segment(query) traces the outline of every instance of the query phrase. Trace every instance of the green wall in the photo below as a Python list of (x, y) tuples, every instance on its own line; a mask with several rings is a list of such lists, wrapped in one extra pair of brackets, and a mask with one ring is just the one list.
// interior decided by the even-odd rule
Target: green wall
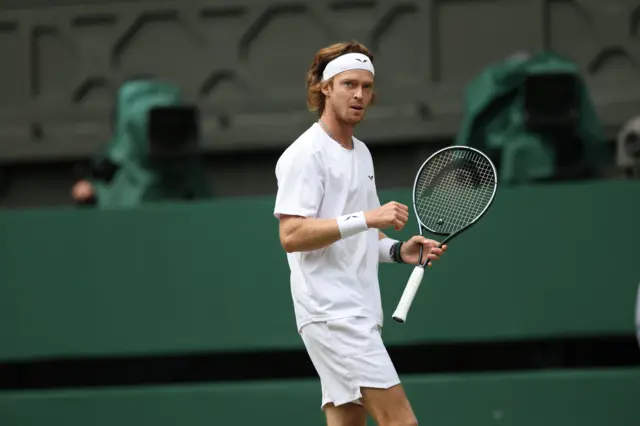
[[(166, 205), (134, 210), (108, 211), (56, 210), (0, 213), (0, 270), (0, 360), (60, 356), (163, 353), (199, 350), (246, 350), (262, 348), (301, 348), (295, 328), (285, 255), (278, 243), (277, 222), (272, 214), (273, 198), (220, 200), (206, 204)], [(386, 316), (385, 340), (390, 344), (432, 341), (463, 341), (567, 335), (633, 333), (635, 293), (640, 276), (637, 243), (640, 232), (640, 182), (612, 181), (586, 184), (554, 185), (500, 190), (493, 208), (478, 225), (450, 245), (450, 251), (426, 276), (406, 324), (398, 325), (389, 318), (412, 268), (405, 265), (381, 265), (381, 278)], [(410, 202), (410, 190), (381, 192), (381, 201)], [(418, 229), (410, 219), (410, 229), (389, 235), (407, 237)]]
[[(0, 393), (0, 418), (6, 426), (134, 426), (149, 425), (158, 426), (265, 425), (295, 425), (322, 426), (326, 423), (320, 410), (320, 386), (316, 380), (288, 380), (267, 382), (227, 383), (183, 386), (122, 388), (87, 390), (62, 390)], [(536, 373), (412, 376), (402, 378), (420, 424), (439, 426), (565, 426), (569, 425), (592, 426), (637, 426), (640, 422), (640, 412), (637, 408), (640, 369), (621, 369), (617, 370), (542, 372)]]

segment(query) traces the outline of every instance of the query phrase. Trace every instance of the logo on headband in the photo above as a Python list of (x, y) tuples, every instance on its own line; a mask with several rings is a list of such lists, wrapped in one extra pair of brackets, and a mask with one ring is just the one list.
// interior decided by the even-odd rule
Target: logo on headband
[(367, 62), (367, 59), (353, 58), (356, 60), (363, 63)]

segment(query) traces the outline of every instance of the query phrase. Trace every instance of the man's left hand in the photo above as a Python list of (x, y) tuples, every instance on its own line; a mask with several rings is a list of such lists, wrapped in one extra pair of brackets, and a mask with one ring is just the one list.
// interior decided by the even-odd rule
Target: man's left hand
[[(442, 254), (446, 251), (447, 247), (445, 244), (440, 248), (438, 248), (439, 242), (420, 236), (415, 236), (403, 244), (400, 251), (401, 258), (405, 263), (415, 265), (423, 263), (427, 258), (431, 261), (428, 266), (432, 266), (432, 262), (438, 260)], [(421, 245), (423, 247), (422, 256), (422, 262), (419, 262), (420, 249)]]

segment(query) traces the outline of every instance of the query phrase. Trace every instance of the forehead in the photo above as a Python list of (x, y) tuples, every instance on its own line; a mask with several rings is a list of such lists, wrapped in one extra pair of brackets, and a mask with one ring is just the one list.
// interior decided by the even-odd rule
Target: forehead
[(338, 81), (345, 81), (347, 80), (352, 81), (356, 81), (362, 84), (369, 83), (373, 83), (374, 79), (373, 75), (370, 71), (364, 70), (348, 70), (336, 75), (335, 79)]

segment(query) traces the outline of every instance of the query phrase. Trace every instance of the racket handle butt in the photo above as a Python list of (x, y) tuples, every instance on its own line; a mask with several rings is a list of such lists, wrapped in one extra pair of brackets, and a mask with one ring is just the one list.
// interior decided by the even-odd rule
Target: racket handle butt
[(401, 324), (402, 324), (406, 321), (402, 318), (394, 315), (393, 314), (392, 319), (395, 321)]
[(407, 315), (416, 293), (422, 281), (424, 273), (424, 268), (420, 266), (416, 266), (413, 271), (406, 285), (400, 300), (392, 316), (393, 320), (399, 323), (405, 323)]

